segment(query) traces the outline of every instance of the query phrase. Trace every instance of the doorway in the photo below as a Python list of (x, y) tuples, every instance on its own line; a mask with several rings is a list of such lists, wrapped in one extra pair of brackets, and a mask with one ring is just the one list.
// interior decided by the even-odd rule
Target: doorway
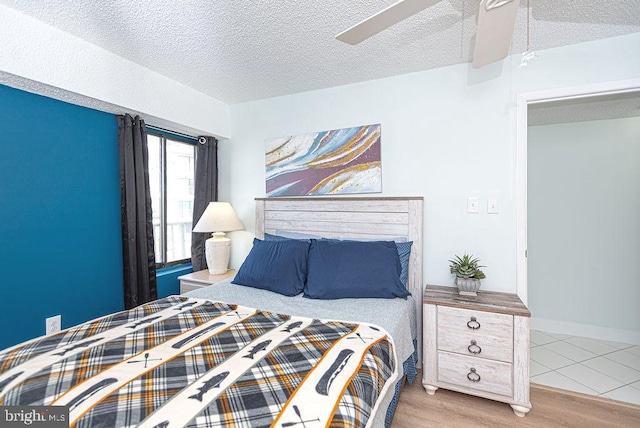
[[(614, 267), (615, 261), (638, 251), (637, 237), (627, 237), (629, 248), (618, 238), (625, 237), (625, 231), (637, 231), (638, 197), (625, 197), (625, 192), (639, 193), (637, 167), (640, 162), (640, 117), (629, 119), (635, 128), (625, 137), (623, 130), (629, 124), (624, 120), (600, 113), (614, 111), (607, 103), (627, 100), (631, 105), (630, 115), (640, 116), (640, 79), (629, 81), (525, 94), (518, 98), (518, 294), (527, 302), (532, 313), (531, 356), (531, 381), (581, 392), (640, 404), (640, 322), (633, 308), (628, 308), (630, 299), (640, 301), (640, 284), (631, 273), (629, 280), (637, 283), (619, 285), (622, 296), (616, 294), (615, 284), (622, 284)], [(577, 111), (601, 114), (595, 117), (579, 117)], [(618, 325), (597, 317), (619, 318)], [(582, 284), (586, 294), (577, 294)], [(581, 260), (588, 264), (581, 269)], [(630, 226), (623, 226), (625, 218)], [(612, 212), (613, 218), (604, 218)], [(630, 162), (636, 163), (626, 170)], [(635, 212), (634, 218), (627, 217)]]

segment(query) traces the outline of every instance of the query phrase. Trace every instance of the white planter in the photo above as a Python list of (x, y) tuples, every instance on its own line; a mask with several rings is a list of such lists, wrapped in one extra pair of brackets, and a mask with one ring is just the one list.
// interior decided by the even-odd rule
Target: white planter
[(477, 296), (477, 292), (478, 292), (481, 284), (479, 279), (471, 278), (465, 278), (455, 277), (455, 283), (459, 291), (459, 295), (468, 296)]

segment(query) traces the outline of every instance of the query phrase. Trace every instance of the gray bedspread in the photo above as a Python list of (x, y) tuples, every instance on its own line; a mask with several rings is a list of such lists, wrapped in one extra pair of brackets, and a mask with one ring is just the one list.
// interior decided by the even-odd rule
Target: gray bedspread
[(365, 322), (376, 324), (386, 329), (394, 340), (400, 365), (414, 353), (413, 340), (416, 336), (416, 314), (414, 302), (410, 295), (406, 300), (400, 298), (390, 299), (351, 299), (321, 300), (305, 298), (301, 295), (290, 297), (264, 290), (234, 284), (228, 279), (211, 286), (185, 293), (186, 296), (205, 298), (232, 304), (236, 303), (255, 308), (274, 312), (316, 318), (326, 320)]

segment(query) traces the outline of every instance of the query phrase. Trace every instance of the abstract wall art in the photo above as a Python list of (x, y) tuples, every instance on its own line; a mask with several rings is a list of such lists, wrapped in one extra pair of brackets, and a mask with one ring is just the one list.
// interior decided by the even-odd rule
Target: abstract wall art
[(381, 193), (381, 124), (363, 126), (271, 139), (266, 141), (265, 148), (266, 180), (266, 196), (294, 196), (363, 193)]

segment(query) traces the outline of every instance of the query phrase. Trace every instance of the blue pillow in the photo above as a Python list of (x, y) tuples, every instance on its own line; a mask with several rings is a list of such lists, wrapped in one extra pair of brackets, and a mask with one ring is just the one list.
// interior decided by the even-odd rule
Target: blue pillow
[(304, 297), (316, 299), (363, 298), (391, 298), (400, 297), (405, 298), (410, 295), (400, 280), (401, 267), (396, 244), (390, 241), (368, 242), (356, 241), (320, 240), (312, 239), (309, 252), (307, 284), (304, 289)]
[(276, 230), (276, 236), (281, 237), (293, 239), (320, 239), (321, 237), (317, 235), (311, 234), (304, 232), (295, 232), (283, 230)]
[[(407, 287), (408, 277), (408, 268), (412, 243), (412, 241), (406, 241), (405, 237), (392, 238), (397, 247), (398, 255), (400, 259), (401, 269), (400, 279), (405, 288)], [(270, 241), (281, 241), (289, 239), (298, 239), (308, 241), (317, 237), (314, 235), (310, 235), (296, 232), (276, 231), (277, 235), (274, 235), (266, 233), (264, 235), (265, 240)], [(361, 242), (380, 241), (384, 241), (384, 239), (377, 238), (379, 239), (363, 240), (357, 240)], [(334, 241), (340, 241), (339, 239), (319, 238)]]
[(397, 242), (396, 240), (395, 244), (396, 244), (399, 257), (401, 265), (401, 270), (400, 279), (402, 283), (406, 288), (408, 280), (408, 269), (411, 250), (412, 245), (413, 241), (403, 242)]
[(288, 240), (291, 238), (282, 237), (275, 235), (270, 234), (268, 233), (264, 233), (264, 240), (267, 241), (283, 241)]
[(273, 241), (265, 241), (254, 239), (252, 248), (249, 254), (238, 271), (232, 283), (271, 291), (288, 296), (294, 296), (299, 294), (303, 291), (307, 278), (308, 266), (308, 255), (310, 243), (299, 240)]
[[(394, 238), (394, 242), (397, 248), (398, 255), (400, 259), (401, 268), (400, 279), (405, 288), (407, 287), (408, 277), (408, 269), (411, 249), (413, 241), (402, 241), (400, 242), (396, 239), (404, 239), (402, 238)], [(327, 240), (340, 242), (340, 240), (336, 239), (325, 239)], [(369, 241), (357, 241), (360, 242), (371, 242)], [(392, 242), (390, 241), (383, 241), (385, 242)], [(382, 241), (384, 240), (377, 240)]]
[(264, 240), (269, 241), (280, 241), (295, 240), (299, 240), (305, 242), (310, 243), (310, 238), (293, 238), (285, 236), (275, 235), (267, 233), (264, 233)]

